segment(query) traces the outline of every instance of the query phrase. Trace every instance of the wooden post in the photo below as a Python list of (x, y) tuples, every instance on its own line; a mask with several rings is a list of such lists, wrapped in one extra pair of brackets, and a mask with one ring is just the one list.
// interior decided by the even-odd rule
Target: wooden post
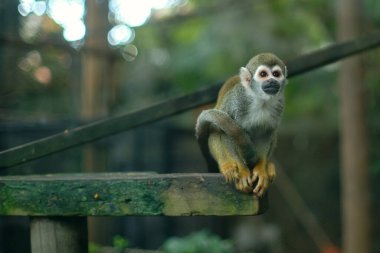
[[(81, 118), (87, 121), (105, 117), (108, 114), (107, 103), (109, 85), (109, 74), (111, 71), (107, 56), (104, 54), (97, 54), (91, 51), (83, 50), (82, 64), (81, 109), (80, 107)], [(108, 9), (108, 1), (100, 1), (86, 0), (86, 15), (85, 19), (86, 25), (86, 31), (85, 48), (94, 48), (107, 51), (108, 47), (107, 42), (107, 32), (109, 24), (107, 17)], [(105, 152), (93, 144), (84, 148), (83, 153), (83, 163), (84, 171), (88, 172), (105, 171)], [(111, 224), (106, 222), (101, 218), (88, 217), (89, 236), (89, 241), (94, 243), (101, 244), (105, 242), (110, 233), (106, 233)]]
[(87, 217), (33, 217), (31, 220), (31, 243), (32, 253), (83, 253), (88, 252), (87, 227)]
[[(369, 146), (367, 118), (367, 108), (368, 100), (366, 94), (366, 88), (364, 75), (365, 67), (360, 57), (357, 56), (343, 61), (339, 72), (340, 108), (340, 140), (342, 213), (342, 250), (346, 253), (353, 253), (360, 252), (365, 253), (372, 252), (371, 247), (371, 228), (372, 222), (370, 192), (369, 167)], [(337, 3), (337, 23), (338, 39), (342, 41), (356, 37), (362, 32), (363, 16), (362, 6), (364, 1), (360, 0), (339, 0)]]

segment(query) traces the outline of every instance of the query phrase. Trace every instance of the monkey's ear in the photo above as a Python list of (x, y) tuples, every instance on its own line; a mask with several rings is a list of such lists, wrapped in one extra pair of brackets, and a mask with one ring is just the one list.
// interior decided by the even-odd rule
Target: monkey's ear
[(240, 74), (239, 74), (242, 85), (246, 87), (246, 88), (250, 87), (250, 84), (252, 80), (252, 75), (248, 69), (244, 67), (241, 67), (240, 70)]

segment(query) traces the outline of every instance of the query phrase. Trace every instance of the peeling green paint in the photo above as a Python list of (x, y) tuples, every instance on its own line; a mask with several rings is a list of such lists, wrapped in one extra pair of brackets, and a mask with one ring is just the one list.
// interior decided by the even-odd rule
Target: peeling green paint
[(45, 216), (111, 216), (134, 215), (161, 215), (180, 216), (203, 215), (253, 215), (263, 212), (266, 206), (264, 198), (260, 200), (251, 195), (239, 192), (232, 186), (225, 183), (221, 175), (209, 174), (168, 174), (162, 175), (154, 174), (130, 175), (126, 173), (101, 173), (103, 174), (32, 176), (18, 176), (0, 177), (0, 215)]

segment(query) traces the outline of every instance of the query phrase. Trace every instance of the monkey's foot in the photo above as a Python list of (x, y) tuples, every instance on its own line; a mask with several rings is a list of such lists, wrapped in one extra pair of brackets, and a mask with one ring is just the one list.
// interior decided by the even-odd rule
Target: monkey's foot
[[(256, 182), (256, 185), (254, 186), (253, 193), (260, 197), (265, 193), (267, 189), (270, 182), (270, 177), (266, 167), (266, 163), (265, 161), (261, 161), (253, 168), (252, 177), (252, 182)], [(272, 164), (274, 166), (270, 166), (271, 168), (271, 172), (273, 172), (274, 170), (274, 175), (275, 175), (274, 165)], [(269, 171), (269, 167), (268, 165), (268, 169)]]
[(227, 182), (235, 182), (235, 188), (239, 190), (245, 192), (250, 192), (252, 191), (252, 187), (251, 187), (253, 182), (250, 173), (249, 169), (243, 164), (233, 161), (229, 162), (227, 162), (223, 164), (220, 168), (221, 171), (225, 178)]
[(276, 177), (276, 169), (275, 165), (271, 162), (269, 162), (267, 166), (267, 170), (268, 174), (269, 182), (271, 184), (273, 183)]

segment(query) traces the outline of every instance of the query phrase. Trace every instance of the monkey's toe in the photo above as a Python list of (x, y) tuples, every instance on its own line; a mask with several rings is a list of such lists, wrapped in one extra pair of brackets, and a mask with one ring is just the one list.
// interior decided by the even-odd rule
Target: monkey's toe
[(252, 187), (252, 183), (251, 178), (249, 175), (248, 177), (244, 177), (236, 180), (235, 183), (235, 187), (240, 191), (245, 192), (247, 193), (252, 192), (253, 188)]
[(235, 180), (235, 185), (236, 189), (246, 193), (251, 192), (252, 192), (252, 185), (253, 183), (249, 169), (246, 166), (242, 165), (240, 166), (238, 166), (238, 174), (236, 179)]
[(223, 174), (225, 178), (226, 182), (233, 182), (235, 180), (236, 176), (235, 174), (237, 174), (232, 170), (230, 170), (228, 171)]
[(230, 162), (223, 164), (224, 165), (220, 167), (220, 169), (225, 178), (227, 182), (235, 182), (235, 188), (239, 190), (245, 192), (250, 192), (252, 191), (252, 187), (251, 187), (253, 182), (248, 167), (241, 163), (233, 161), (234, 162)]
[(225, 178), (227, 182), (230, 182), (235, 181), (236, 177), (237, 179), (238, 171), (238, 167), (236, 163), (234, 162), (228, 162), (230, 163), (225, 163), (220, 169)]
[(260, 197), (263, 196), (267, 189), (269, 184), (269, 178), (267, 174), (267, 173), (260, 171), (254, 170), (253, 173), (252, 180), (256, 183), (253, 190), (253, 193)]

